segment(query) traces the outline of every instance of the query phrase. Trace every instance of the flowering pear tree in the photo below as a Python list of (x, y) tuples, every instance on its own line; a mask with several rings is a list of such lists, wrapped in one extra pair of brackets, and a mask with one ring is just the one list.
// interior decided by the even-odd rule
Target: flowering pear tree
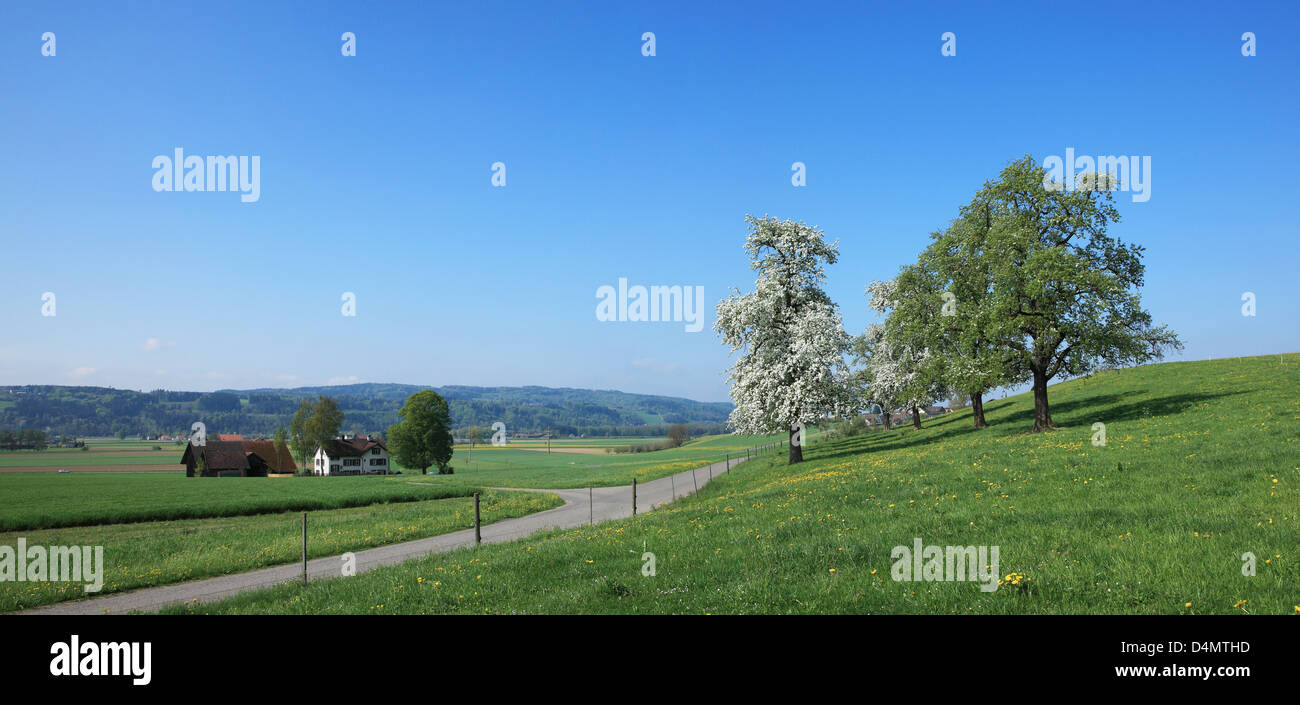
[(838, 261), (838, 242), (827, 243), (821, 230), (796, 221), (745, 216), (749, 229), (744, 248), (758, 274), (753, 291), (743, 294), (738, 289), (717, 304), (714, 330), (733, 353), (741, 353), (727, 374), (734, 408), (729, 421), (735, 433), (765, 434), (783, 432), (790, 435), (789, 464), (803, 461), (800, 427), (820, 421), (853, 406), (844, 357), (850, 341), (843, 329), (837, 307), (822, 288), (825, 278), (824, 266)]
[(914, 428), (920, 428), (919, 407), (927, 404), (946, 393), (942, 381), (942, 360), (932, 353), (922, 332), (912, 328), (899, 310), (901, 293), (898, 280), (873, 281), (867, 288), (871, 308), (879, 313), (890, 312), (884, 324), (871, 324), (855, 346), (856, 358), (866, 366), (859, 378), (865, 388), (863, 394), (882, 407), (886, 414), (899, 407), (912, 410)]

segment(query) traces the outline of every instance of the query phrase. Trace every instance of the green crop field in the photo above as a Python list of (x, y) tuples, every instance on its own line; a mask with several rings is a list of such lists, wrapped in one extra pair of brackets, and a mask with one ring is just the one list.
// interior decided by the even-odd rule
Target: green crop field
[[(1059, 430), (1031, 435), (1032, 401), (1026, 394), (986, 404), (991, 428), (975, 431), (968, 410), (929, 421), (921, 432), (906, 428), (810, 444), (805, 463), (789, 468), (777, 452), (717, 478), (698, 494), (643, 516), (419, 559), (343, 580), (257, 591), (216, 603), (173, 608), (172, 612), (245, 613), (771, 613), (1297, 613), (1300, 605), (1300, 355), (1161, 364), (1104, 373), (1051, 386), (1052, 413)], [(894, 547), (911, 546), (916, 538), (931, 546), (997, 546), (1002, 586), (984, 593), (975, 582), (894, 581)], [(642, 551), (656, 554), (656, 575), (642, 575)], [(1106, 445), (1094, 445), (1095, 423), (1105, 423)]]
[(465, 485), (414, 484), (393, 476), (262, 478), (188, 478), (182, 473), (79, 473), (64, 474), (20, 473), (0, 475), (0, 531), (39, 529), (100, 524), (217, 517), (352, 507), (387, 502), (406, 502), (466, 495)]
[[(41, 451), (26, 450), (10, 451), (0, 451), (0, 473), (11, 472), (52, 472), (59, 469), (66, 469), (70, 471), (159, 471), (172, 472), (181, 468), (180, 459), (184, 451), (184, 446), (169, 442), (93, 438), (85, 439), (86, 449), (51, 447)], [(158, 446), (163, 450), (152, 450)]]
[[(480, 446), (467, 453), (468, 449), (458, 446), (451, 462), (455, 474), (421, 476), (418, 481), (436, 484), (453, 484), (468, 483), (485, 486), (553, 489), (612, 486), (630, 484), (634, 476), (640, 483), (723, 460), (730, 454), (734, 457), (747, 449), (779, 440), (784, 436), (717, 435), (696, 439), (678, 448), (640, 453), (579, 453), (554, 451), (548, 454), (543, 447), (523, 446), (513, 443), (506, 446)], [(636, 442), (658, 441), (663, 439), (640, 439)], [(402, 469), (406, 474), (416, 471)]]
[[(28, 546), (103, 546), (105, 567), (102, 588), (95, 596), (296, 562), (301, 556), (301, 514), (296, 512), (222, 518), (118, 524), (34, 531), (0, 533), (0, 545), (16, 546), (18, 538), (24, 537)], [(466, 529), (473, 526), (473, 505), (470, 496), (310, 512), (307, 549), (310, 558), (334, 555)], [(84, 582), (28, 582), (0, 581), (0, 612), (29, 608), (61, 601), (85, 598)], [(488, 491), (481, 496), (481, 520), (483, 524), (553, 508), (563, 503), (554, 494)], [(474, 488), (462, 488), (467, 496)]]
[(50, 467), (66, 468), (73, 470), (89, 466), (116, 465), (159, 465), (161, 470), (175, 471), (184, 467), (179, 462), (180, 452), (163, 451), (159, 452), (121, 455), (100, 453), (41, 452), (7, 453), (0, 456), (0, 468), (27, 467), (39, 468)]

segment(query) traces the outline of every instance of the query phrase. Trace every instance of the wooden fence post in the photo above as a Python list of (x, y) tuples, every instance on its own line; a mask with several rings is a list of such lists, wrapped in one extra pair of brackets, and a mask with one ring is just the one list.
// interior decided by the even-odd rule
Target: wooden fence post
[(632, 515), (635, 516), (637, 511), (637, 481), (635, 476), (632, 481)]
[(307, 562), (307, 512), (302, 513), (302, 580), (304, 587), (308, 581)]
[(474, 520), (475, 540), (476, 544), (481, 544), (481, 528), (480, 505), (480, 494), (476, 492), (473, 494), (474, 504)]

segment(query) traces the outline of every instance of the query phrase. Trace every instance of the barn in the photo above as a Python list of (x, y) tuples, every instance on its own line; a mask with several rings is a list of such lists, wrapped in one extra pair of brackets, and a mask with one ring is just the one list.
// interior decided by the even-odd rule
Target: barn
[(202, 477), (265, 477), (270, 473), (293, 473), (297, 468), (287, 448), (277, 454), (274, 442), (266, 441), (209, 440), (200, 446), (189, 442), (180, 461), (186, 468), (186, 477), (193, 477), (202, 463)]

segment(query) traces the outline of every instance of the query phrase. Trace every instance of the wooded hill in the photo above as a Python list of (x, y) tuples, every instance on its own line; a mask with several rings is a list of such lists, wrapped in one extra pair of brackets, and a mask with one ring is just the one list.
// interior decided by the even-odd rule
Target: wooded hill
[[(324, 395), (334, 398), (346, 415), (343, 431), (382, 432), (397, 421), (397, 411), (411, 393), (432, 387), (401, 384), (358, 384), (288, 389), (223, 390), (210, 393), (157, 390), (149, 392), (98, 387), (28, 386), (0, 388), (0, 428), (37, 428), (76, 436), (187, 434), (195, 421), (203, 421), (210, 433), (273, 434), (280, 425), (287, 427), (300, 399)], [(723, 402), (699, 402), (681, 398), (573, 388), (432, 386), (448, 401), (456, 430), (475, 425), (486, 428), (501, 420), (510, 432), (596, 435), (660, 435), (669, 424), (686, 423), (696, 432), (721, 432), (733, 405)]]

